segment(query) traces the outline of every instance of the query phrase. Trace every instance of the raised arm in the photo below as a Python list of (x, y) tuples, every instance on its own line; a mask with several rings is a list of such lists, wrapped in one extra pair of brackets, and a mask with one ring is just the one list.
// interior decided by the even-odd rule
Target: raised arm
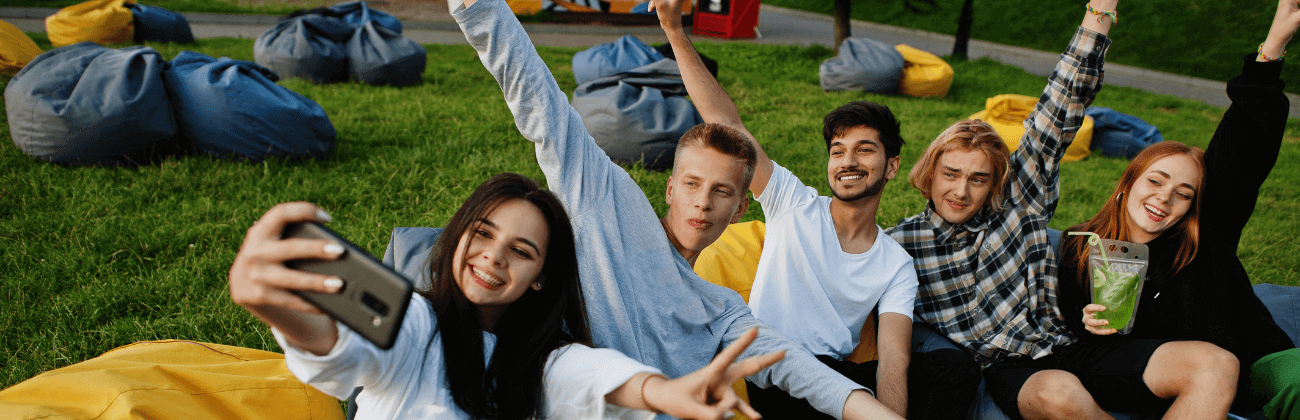
[(772, 163), (758, 142), (744, 126), (734, 102), (729, 97), (705, 66), (683, 29), (680, 11), (685, 0), (652, 0), (650, 7), (657, 11), (659, 19), (673, 49), (676, 60), (688, 93), (705, 122), (727, 125), (740, 130), (755, 146), (758, 152), (756, 169), (749, 188), (755, 196), (760, 196), (767, 184), (772, 172)]
[(615, 189), (614, 185), (635, 185), (623, 169), (612, 162), (587, 131), (578, 112), (570, 106), (568, 97), (559, 87), (546, 64), (538, 55), (528, 35), (504, 0), (477, 0), (464, 2), (464, 8), (455, 10), (452, 15), (460, 26), (470, 44), (477, 52), (482, 63), (499, 84), (518, 130), (527, 139), (535, 143), (538, 164), (547, 178), (548, 189), (558, 195), (572, 218), (591, 210), (607, 210), (616, 205), (608, 191)]
[(1300, 8), (1295, 0), (1280, 0), (1269, 34), (1257, 53), (1244, 58), (1242, 74), (1228, 82), (1227, 92), (1232, 102), (1215, 132), (1207, 149), (1205, 190), (1201, 192), (1202, 221), (1213, 221), (1211, 228), (1220, 234), (1214, 239), (1230, 246), (1236, 246), (1242, 230), (1253, 212), (1261, 186), (1271, 171), (1278, 157), (1289, 111), (1289, 101), (1283, 92), (1284, 84), (1279, 77), (1283, 63), (1281, 57), (1300, 24)]
[(1034, 110), (1024, 124), (1026, 129), (1019, 148), (1011, 157), (1011, 177), (1007, 187), (1007, 196), (1012, 206), (1031, 209), (1049, 216), (1054, 212), (1059, 192), (1059, 163), (1083, 122), (1085, 109), (1093, 100), (1101, 85), (1103, 74), (1104, 54), (1110, 42), (1106, 36), (1114, 22), (1116, 8), (1118, 0), (1092, 0), (1082, 22), (1049, 79)]

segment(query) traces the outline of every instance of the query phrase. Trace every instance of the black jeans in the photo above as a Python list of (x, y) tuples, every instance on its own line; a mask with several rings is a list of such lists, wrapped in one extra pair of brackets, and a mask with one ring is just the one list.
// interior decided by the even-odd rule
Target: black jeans
[[(979, 367), (970, 355), (958, 349), (941, 349), (925, 353), (912, 353), (908, 375), (909, 419), (963, 419), (967, 417), (981, 378)], [(774, 420), (787, 419), (829, 419), (833, 417), (817, 411), (805, 400), (795, 398), (777, 387), (763, 389), (747, 382), (747, 388), (750, 404), (766, 419)], [(874, 361), (859, 364), (819, 355), (819, 359), (829, 367), (868, 389), (876, 390), (876, 375), (878, 363)]]

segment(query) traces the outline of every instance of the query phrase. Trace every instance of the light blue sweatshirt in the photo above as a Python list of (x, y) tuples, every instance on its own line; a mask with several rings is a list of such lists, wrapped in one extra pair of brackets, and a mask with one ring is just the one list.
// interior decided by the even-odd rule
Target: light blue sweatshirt
[(640, 187), (598, 147), (539, 55), (504, 0), (480, 0), (468, 8), (460, 7), (452, 14), (485, 66), (498, 81), (521, 135), (535, 143), (538, 163), (546, 177), (549, 188), (559, 197), (569, 214), (575, 233), (582, 282), (595, 346), (613, 348), (641, 362), (662, 369), (668, 376), (679, 377), (704, 367), (722, 349), (752, 327), (761, 326), (760, 334), (742, 357), (786, 350), (785, 360), (748, 378), (760, 387), (778, 386), (796, 398), (807, 399), (814, 408), (839, 419), (850, 391), (863, 388), (825, 366), (803, 348), (755, 318), (737, 292), (701, 280), (668, 240), (655, 212)]

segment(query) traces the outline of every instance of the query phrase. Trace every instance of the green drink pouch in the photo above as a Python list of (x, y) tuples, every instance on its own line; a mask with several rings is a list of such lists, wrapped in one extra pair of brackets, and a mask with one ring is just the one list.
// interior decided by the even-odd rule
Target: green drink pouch
[(1095, 314), (1097, 319), (1104, 319), (1110, 322), (1109, 327), (1114, 328), (1121, 334), (1127, 334), (1132, 330), (1149, 260), (1149, 254), (1146, 245), (1122, 241), (1103, 239), (1090, 232), (1073, 232), (1069, 235), (1089, 235), (1089, 287), (1091, 291), (1091, 303), (1105, 305), (1108, 309)]

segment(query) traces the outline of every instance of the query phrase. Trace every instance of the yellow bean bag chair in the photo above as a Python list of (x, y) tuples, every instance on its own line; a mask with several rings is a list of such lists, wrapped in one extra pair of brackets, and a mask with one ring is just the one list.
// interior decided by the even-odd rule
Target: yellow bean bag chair
[[(1015, 151), (1018, 147), (1025, 130), (1023, 124), (1033, 110), (1038, 101), (1037, 97), (1013, 94), (1004, 94), (987, 99), (986, 104), (986, 109), (971, 115), (968, 119), (978, 119), (989, 123), (997, 132), (1011, 151)], [(1067, 149), (1063, 158), (1063, 162), (1071, 162), (1081, 160), (1089, 156), (1091, 139), (1095, 123), (1093, 118), (1085, 116), (1083, 124), (1077, 133), (1072, 143)]]
[(508, 5), (514, 14), (519, 15), (531, 15), (536, 14), (542, 11), (542, 0), (507, 0)]
[(35, 44), (33, 40), (15, 26), (0, 20), (0, 74), (15, 74), (34, 58), (42, 53), (41, 49)]
[(91, 0), (60, 9), (57, 13), (46, 18), (46, 27), (49, 39), (55, 47), (60, 47), (88, 41), (104, 45), (132, 40), (134, 32), (132, 11), (124, 5), (135, 4), (135, 0)]
[(178, 340), (141, 342), (116, 348), (98, 357), (44, 373), (0, 392), (0, 418), (11, 419), (47, 418), (52, 419), (193, 419), (340, 420), (345, 418), (338, 401), (300, 382), (288, 371), (282, 354), (231, 346)]
[[(694, 271), (703, 279), (712, 283), (735, 290), (747, 303), (756, 274), (758, 261), (761, 255), (765, 233), (765, 224), (759, 220), (730, 225), (717, 241), (701, 252), (694, 267)], [(877, 359), (876, 346), (876, 315), (873, 313), (864, 324), (859, 344), (847, 360), (860, 363)], [(740, 380), (732, 386), (739, 397), (748, 402), (747, 392), (744, 380)], [(744, 415), (739, 415), (736, 419), (748, 419)]]
[(905, 62), (898, 88), (899, 93), (906, 95), (920, 97), (944, 97), (948, 92), (952, 82), (954, 74), (953, 68), (938, 56), (903, 44), (894, 47), (903, 55)]

